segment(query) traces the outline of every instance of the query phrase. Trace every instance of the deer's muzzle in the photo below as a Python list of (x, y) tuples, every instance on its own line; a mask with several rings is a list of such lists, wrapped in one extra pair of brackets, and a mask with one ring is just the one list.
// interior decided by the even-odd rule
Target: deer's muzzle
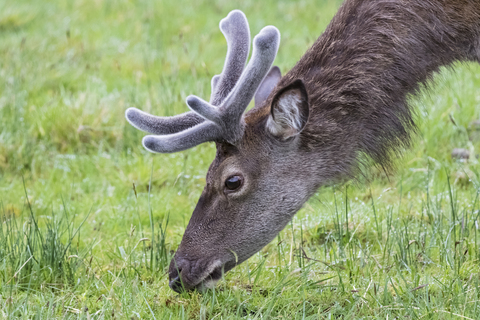
[(172, 259), (169, 270), (169, 286), (176, 292), (189, 291), (194, 290), (203, 291), (208, 288), (213, 288), (218, 280), (220, 280), (224, 271), (224, 264), (219, 260), (208, 259), (194, 260), (189, 260), (176, 254), (174, 258)]

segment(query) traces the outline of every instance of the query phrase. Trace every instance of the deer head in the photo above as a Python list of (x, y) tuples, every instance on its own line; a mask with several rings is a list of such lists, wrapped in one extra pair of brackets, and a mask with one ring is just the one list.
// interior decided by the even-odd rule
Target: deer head
[[(224, 273), (247, 259), (271, 241), (280, 232), (316, 188), (297, 175), (303, 164), (298, 162), (299, 137), (309, 118), (309, 106), (307, 92), (301, 79), (294, 81), (280, 88), (276, 86), (281, 77), (279, 69), (272, 66), (279, 46), (280, 34), (274, 26), (267, 26), (254, 38), (252, 57), (244, 69), (249, 52), (250, 34), (247, 19), (241, 11), (235, 10), (220, 22), (220, 29), (227, 39), (228, 49), (225, 64), (221, 74), (213, 77), (210, 103), (192, 95), (186, 98), (186, 103), (192, 111), (173, 117), (155, 117), (132, 107), (126, 111), (126, 118), (136, 128), (151, 133), (143, 139), (143, 146), (151, 152), (166, 153), (182, 151), (208, 141), (216, 142), (217, 154), (207, 173), (206, 185), (191, 218), (179, 247), (171, 263), (169, 273), (171, 289), (177, 291), (212, 287)], [(244, 115), (246, 108), (255, 96), (255, 107)]]

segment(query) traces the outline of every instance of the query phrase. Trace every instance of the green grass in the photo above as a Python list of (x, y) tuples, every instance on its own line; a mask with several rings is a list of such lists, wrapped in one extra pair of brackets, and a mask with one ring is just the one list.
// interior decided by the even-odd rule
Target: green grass
[(194, 318), (309, 319), (480, 319), (480, 179), (478, 161), (474, 156), (467, 162), (452, 161), (450, 154), (454, 147), (468, 148), (475, 156), (480, 150), (480, 133), (469, 127), (470, 122), (480, 118), (480, 66), (471, 64), (455, 66), (455, 72), (443, 70), (432, 92), (415, 99), (421, 128), (415, 147), (398, 160), (398, 169), (388, 176), (376, 168), (349, 184), (319, 190), (281, 234), (262, 251), (227, 274), (215, 291), (177, 295), (169, 289), (166, 270), (205, 182), (205, 174), (214, 155), (214, 145), (207, 144), (173, 155), (151, 155), (140, 146), (142, 134), (124, 121), (124, 110), (131, 105), (158, 115), (171, 115), (188, 110), (183, 101), (189, 93), (209, 98), (211, 76), (221, 71), (227, 47), (218, 27), (219, 20), (236, 7), (246, 12), (254, 35), (266, 24), (276, 25), (282, 33), (282, 42), (276, 62), (284, 71), (289, 69), (323, 30), (339, 6), (340, 1), (194, 1), (60, 0), (54, 1), (0, 0), (0, 316), (4, 318), (161, 319)]

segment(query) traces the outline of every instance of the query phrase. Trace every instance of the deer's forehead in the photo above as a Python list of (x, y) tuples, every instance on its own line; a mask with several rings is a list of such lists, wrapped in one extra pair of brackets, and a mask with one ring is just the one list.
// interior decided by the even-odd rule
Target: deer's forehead
[(211, 181), (213, 179), (224, 179), (232, 175), (240, 174), (245, 175), (256, 174), (260, 169), (257, 159), (259, 151), (252, 150), (234, 147), (235, 148), (225, 147), (217, 147), (217, 153), (215, 158), (211, 165), (207, 174), (207, 179)]

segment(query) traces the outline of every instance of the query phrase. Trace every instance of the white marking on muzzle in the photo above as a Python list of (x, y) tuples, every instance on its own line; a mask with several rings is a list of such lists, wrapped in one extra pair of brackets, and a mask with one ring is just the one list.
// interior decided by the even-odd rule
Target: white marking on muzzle
[[(208, 279), (208, 280), (204, 282), (205, 279), (206, 278), (217, 268), (221, 267), (222, 265), (221, 261), (220, 260), (216, 260), (204, 271), (201, 277), (199, 277), (200, 281), (196, 284), (197, 287), (200, 283), (201, 285), (207, 288), (213, 288), (218, 280), (216, 280)], [(203, 281), (204, 283), (202, 284)], [(210, 286), (213, 285), (212, 287)]]

